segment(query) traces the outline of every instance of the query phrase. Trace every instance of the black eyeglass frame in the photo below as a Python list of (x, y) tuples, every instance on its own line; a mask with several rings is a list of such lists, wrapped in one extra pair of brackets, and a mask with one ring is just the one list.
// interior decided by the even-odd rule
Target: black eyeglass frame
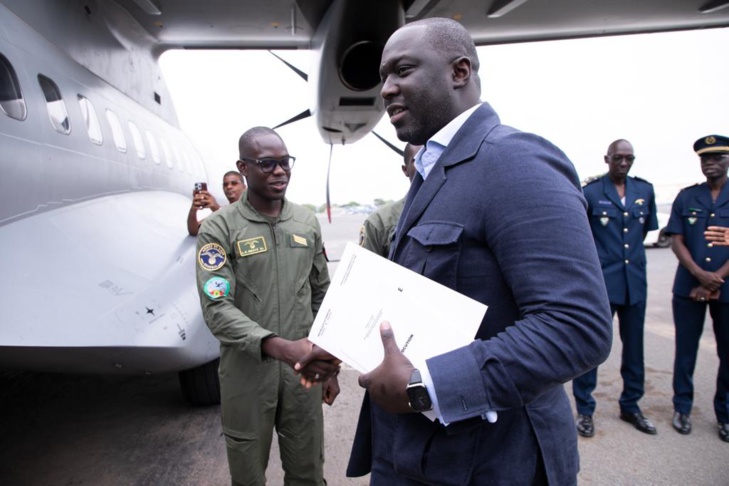
[[(268, 157), (257, 159), (245, 157), (241, 157), (238, 161), (245, 162), (252, 162), (256, 164), (263, 173), (272, 173), (277, 165), (281, 166), (282, 169), (287, 172), (291, 171), (295, 163), (296, 157), (288, 155), (280, 158)], [(267, 161), (275, 161), (272, 163)]]

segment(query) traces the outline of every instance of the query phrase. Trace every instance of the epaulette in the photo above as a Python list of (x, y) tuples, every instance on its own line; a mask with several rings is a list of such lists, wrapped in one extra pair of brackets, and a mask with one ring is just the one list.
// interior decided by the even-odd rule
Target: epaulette
[(593, 184), (601, 180), (604, 176), (604, 174), (594, 178), (583, 184), (583, 188)]
[(646, 180), (636, 176), (632, 177), (637, 181), (638, 181), (653, 185), (648, 181)]
[(700, 183), (696, 183), (692, 185), (682, 188), (681, 191), (682, 191), (686, 190), (691, 189), (700, 185)]

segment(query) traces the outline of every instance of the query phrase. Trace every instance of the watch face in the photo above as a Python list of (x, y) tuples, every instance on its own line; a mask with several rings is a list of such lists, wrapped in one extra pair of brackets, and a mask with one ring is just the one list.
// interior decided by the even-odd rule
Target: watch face
[(419, 385), (411, 386), (407, 388), (407, 392), (410, 406), (413, 410), (418, 412), (427, 411), (432, 409), (432, 403), (426, 387), (421, 384)]

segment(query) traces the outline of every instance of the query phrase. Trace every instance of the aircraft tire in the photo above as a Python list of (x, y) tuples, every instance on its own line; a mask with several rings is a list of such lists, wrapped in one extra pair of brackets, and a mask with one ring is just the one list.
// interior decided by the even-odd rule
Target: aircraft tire
[(655, 244), (656, 247), (661, 248), (667, 248), (671, 246), (671, 238), (670, 236), (665, 234), (663, 229), (662, 229), (659, 234), (658, 240)]
[(200, 406), (220, 404), (220, 386), (218, 373), (219, 357), (214, 360), (195, 368), (179, 372), (179, 379), (182, 392), (186, 400), (193, 405)]

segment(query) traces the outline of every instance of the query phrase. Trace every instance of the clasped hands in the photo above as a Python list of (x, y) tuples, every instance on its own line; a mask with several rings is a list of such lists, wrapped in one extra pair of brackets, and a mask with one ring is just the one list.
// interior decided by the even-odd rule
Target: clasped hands
[[(380, 332), (384, 350), (384, 358), (380, 365), (370, 372), (360, 375), (357, 383), (369, 392), (371, 400), (390, 413), (413, 413), (406, 392), (406, 388), (414, 367), (408, 359), (400, 350), (389, 322), (383, 321), (380, 327)], [(301, 374), (301, 384), (308, 388), (326, 379), (323, 372), (331, 367), (334, 362), (337, 370), (341, 361), (317, 346), (313, 344), (310, 352), (295, 364), (294, 369)]]

